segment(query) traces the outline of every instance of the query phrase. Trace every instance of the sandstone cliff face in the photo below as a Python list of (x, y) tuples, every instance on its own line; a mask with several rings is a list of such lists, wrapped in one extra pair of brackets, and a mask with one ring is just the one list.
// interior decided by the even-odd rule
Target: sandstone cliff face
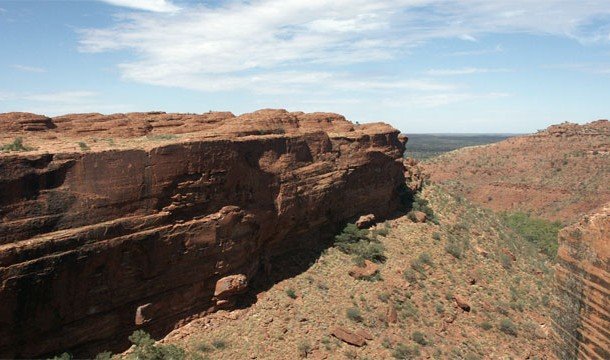
[(556, 354), (560, 359), (610, 359), (610, 203), (595, 215), (586, 218), (578, 224), (573, 225), (562, 230), (559, 236), (560, 245), (556, 273), (556, 282), (557, 300), (553, 316), (555, 332)]
[(190, 318), (231, 303), (233, 295), (244, 291), (252, 277), (270, 270), (269, 259), (288, 250), (309, 246), (330, 236), (344, 222), (367, 212), (383, 219), (399, 207), (398, 190), (404, 182), (402, 159), (404, 145), (398, 138), (398, 131), (385, 124), (354, 125), (337, 114), (288, 113), (282, 110), (265, 110), (236, 117), (229, 113), (187, 114), (143, 113), (105, 116), (97, 114), (71, 115), (52, 119), (37, 115), (18, 113), (0, 115), (0, 145), (20, 136), (35, 151), (0, 153), (0, 338), (0, 357), (32, 357), (68, 350), (77, 355), (93, 355), (96, 351), (125, 348), (127, 336), (138, 327), (160, 335)]

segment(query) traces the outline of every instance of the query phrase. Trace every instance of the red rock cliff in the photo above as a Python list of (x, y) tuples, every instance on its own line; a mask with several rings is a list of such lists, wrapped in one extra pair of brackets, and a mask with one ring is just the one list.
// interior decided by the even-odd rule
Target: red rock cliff
[(233, 295), (247, 289), (248, 283), (273, 256), (301, 247), (306, 248), (336, 231), (340, 224), (366, 212), (380, 217), (387, 216), (399, 207), (398, 190), (404, 181), (401, 159), (404, 148), (396, 129), (384, 124), (354, 125), (339, 115), (291, 113), (281, 110), (265, 110), (236, 117), (229, 113), (189, 114), (146, 113), (109, 115), (85, 114), (53, 118), (23, 113), (0, 114), (0, 147), (21, 136), (29, 151), (0, 153), (0, 358), (33, 357), (67, 350), (82, 357), (104, 350), (124, 348), (127, 336), (138, 327), (159, 335), (189, 318), (230, 302)]
[(556, 282), (557, 299), (553, 317), (555, 332), (556, 354), (561, 359), (610, 359), (610, 203), (605, 208), (595, 215), (587, 217), (579, 223), (563, 229), (559, 234), (560, 247), (558, 253), (558, 265), (556, 271)]

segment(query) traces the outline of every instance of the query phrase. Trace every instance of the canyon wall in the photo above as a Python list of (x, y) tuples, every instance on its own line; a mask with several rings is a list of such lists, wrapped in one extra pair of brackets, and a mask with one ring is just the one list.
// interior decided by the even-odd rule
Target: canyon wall
[(555, 344), (555, 352), (560, 359), (610, 359), (610, 203), (604, 208), (594, 215), (587, 217), (579, 223), (563, 229), (559, 235), (558, 263), (556, 269), (556, 298), (553, 316)]
[(273, 270), (270, 259), (290, 250), (309, 247), (333, 235), (343, 223), (367, 212), (383, 219), (400, 207), (398, 194), (404, 183), (402, 157), (404, 142), (396, 129), (384, 124), (355, 125), (339, 115), (323, 113), (291, 113), (281, 110), (264, 110), (236, 117), (230, 113), (187, 114), (143, 113), (106, 115), (84, 114), (53, 118), (23, 113), (0, 114), (0, 147), (21, 136), (26, 151), (0, 153), (0, 358), (36, 357), (69, 350), (75, 356), (90, 356), (99, 351), (126, 349), (128, 335), (140, 328), (159, 336), (193, 317), (231, 304), (236, 294), (244, 292), (252, 278)]

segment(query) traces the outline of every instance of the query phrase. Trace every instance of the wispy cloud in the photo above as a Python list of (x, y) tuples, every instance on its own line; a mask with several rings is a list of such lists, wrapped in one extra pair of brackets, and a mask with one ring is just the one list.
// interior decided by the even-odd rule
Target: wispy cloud
[(486, 73), (490, 73), (509, 72), (509, 69), (499, 68), (487, 68), (465, 67), (467, 68), (449, 69), (431, 69), (426, 71), (425, 74), (432, 76), (453, 76), (466, 75)]
[(86, 91), (63, 91), (61, 92), (57, 92), (34, 94), (25, 95), (21, 96), (22, 99), (27, 100), (41, 102), (64, 103), (74, 103), (81, 102), (84, 100), (89, 100), (94, 97), (98, 95), (96, 92)]
[(504, 50), (501, 44), (499, 44), (492, 48), (487, 48), (474, 50), (470, 50), (451, 52), (445, 55), (450, 56), (477, 56), (491, 54), (504, 52)]
[[(460, 39), (473, 42), (483, 35), (493, 33), (529, 33), (569, 37), (583, 41), (605, 41), (599, 35), (608, 29), (602, 26), (592, 26), (592, 19), (602, 14), (610, 14), (610, 4), (592, 0), (571, 1), (551, 0), (541, 2), (505, 0), (442, 1), (434, 0), (287, 0), (225, 1), (213, 6), (186, 4), (180, 9), (168, 1), (104, 0), (108, 3), (156, 12), (149, 13), (131, 12), (119, 15), (114, 25), (104, 28), (84, 29), (80, 31), (80, 51), (94, 53), (125, 50), (132, 52), (134, 59), (117, 65), (124, 79), (142, 83), (207, 91), (246, 89), (253, 91), (296, 91), (300, 88), (338, 88), (354, 86), (371, 91), (382, 91), (389, 88), (400, 89), (417, 87), (417, 79), (406, 80), (395, 77), (381, 84), (368, 75), (349, 71), (349, 64), (375, 64), (404, 56), (407, 51), (434, 39)], [(469, 54), (503, 51), (499, 44), (496, 48), (470, 51)], [(468, 69), (445, 75), (472, 73)]]
[(166, 0), (99, 0), (112, 5), (140, 10), (163, 13), (169, 13), (177, 11), (181, 9), (170, 1)]
[(441, 93), (426, 95), (410, 96), (412, 97), (396, 99), (396, 98), (384, 100), (384, 105), (402, 107), (407, 106), (421, 108), (432, 108), (449, 105), (462, 102), (473, 101), (487, 101), (509, 97), (511, 95), (507, 93), (464, 93), (454, 92), (452, 93)]
[(46, 69), (39, 67), (28, 66), (26, 65), (14, 64), (16, 65), (11, 65), (11, 68), (24, 72), (37, 73), (42, 73), (46, 72)]

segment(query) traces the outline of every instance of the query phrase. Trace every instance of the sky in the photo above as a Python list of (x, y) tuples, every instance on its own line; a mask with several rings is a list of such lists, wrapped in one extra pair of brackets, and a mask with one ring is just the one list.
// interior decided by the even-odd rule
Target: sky
[(360, 123), (384, 121), (407, 133), (527, 133), (564, 121), (582, 123), (610, 117), (610, 0), (229, 0), (92, 0), (88, 1), (0, 0), (0, 112), (23, 111), (53, 116), (68, 113), (94, 112), (105, 113), (140, 111), (194, 112), (225, 111), (241, 114), (263, 108), (284, 108), (290, 111), (334, 111)]

